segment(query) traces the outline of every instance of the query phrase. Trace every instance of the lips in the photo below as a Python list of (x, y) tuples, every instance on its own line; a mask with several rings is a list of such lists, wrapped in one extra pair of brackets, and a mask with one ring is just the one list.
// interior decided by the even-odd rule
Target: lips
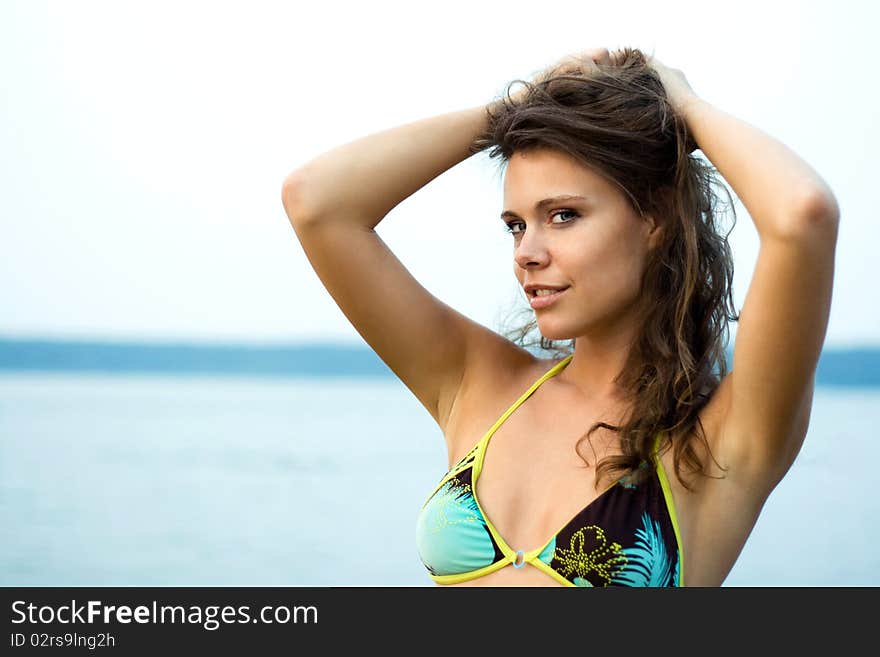
[[(565, 287), (550, 294), (538, 296), (530, 296), (529, 301), (532, 309), (543, 309), (548, 307), (554, 303), (565, 294), (569, 287)], [(550, 288), (542, 288), (546, 290)]]
[(557, 291), (565, 289), (570, 286), (566, 285), (561, 286), (539, 283), (530, 283), (524, 286), (525, 292), (531, 296), (534, 296), (536, 292), (544, 290), (555, 290)]

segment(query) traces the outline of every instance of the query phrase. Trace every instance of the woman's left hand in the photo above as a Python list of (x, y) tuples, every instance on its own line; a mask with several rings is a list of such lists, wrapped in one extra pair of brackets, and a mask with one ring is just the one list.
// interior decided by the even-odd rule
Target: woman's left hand
[(687, 105), (698, 98), (692, 89), (685, 76), (681, 70), (668, 67), (657, 59), (652, 57), (648, 57), (648, 63), (657, 73), (663, 85), (670, 103), (676, 111), (684, 116)]

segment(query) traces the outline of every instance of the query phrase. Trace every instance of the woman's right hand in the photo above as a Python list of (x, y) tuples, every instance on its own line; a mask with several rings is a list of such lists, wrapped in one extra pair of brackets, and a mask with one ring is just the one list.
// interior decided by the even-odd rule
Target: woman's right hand
[(587, 75), (598, 70), (598, 64), (609, 65), (617, 63), (617, 52), (612, 53), (606, 48), (594, 48), (574, 53), (569, 53), (556, 62), (542, 70), (538, 75), (541, 80), (560, 75)]
[[(586, 76), (598, 70), (598, 65), (611, 65), (619, 63), (619, 51), (611, 52), (606, 48), (592, 48), (575, 53), (567, 54), (555, 62), (532, 75), (531, 82), (536, 83), (561, 75)], [(522, 100), (527, 91), (525, 86), (521, 85), (509, 95), (515, 104)]]

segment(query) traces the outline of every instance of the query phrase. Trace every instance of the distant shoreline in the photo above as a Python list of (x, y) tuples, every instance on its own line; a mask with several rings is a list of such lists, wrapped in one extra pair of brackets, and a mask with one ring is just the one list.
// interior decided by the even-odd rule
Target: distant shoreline
[[(75, 340), (0, 338), (0, 371), (122, 373), (209, 374), (282, 377), (287, 376), (393, 378), (394, 374), (368, 346), (327, 343), (304, 343), (285, 345), (220, 344), (125, 342)], [(880, 346), (853, 348), (829, 348), (822, 351), (817, 369), (816, 384), (828, 386), (880, 387)], [(727, 350), (728, 363), (732, 363), (732, 350)]]

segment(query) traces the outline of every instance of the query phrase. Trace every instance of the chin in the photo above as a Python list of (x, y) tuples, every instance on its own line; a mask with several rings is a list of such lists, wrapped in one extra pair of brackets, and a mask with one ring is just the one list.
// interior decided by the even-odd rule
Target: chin
[(557, 322), (544, 321), (538, 320), (538, 327), (540, 334), (546, 339), (554, 341), (563, 341), (570, 340), (576, 337), (577, 333), (572, 327), (567, 327)]

